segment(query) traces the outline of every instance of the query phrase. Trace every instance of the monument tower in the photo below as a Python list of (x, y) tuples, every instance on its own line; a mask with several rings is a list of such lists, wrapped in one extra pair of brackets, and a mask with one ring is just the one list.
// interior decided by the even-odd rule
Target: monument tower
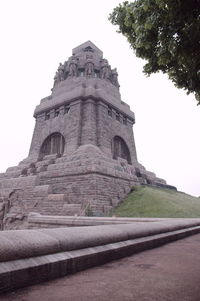
[(137, 160), (133, 129), (135, 118), (134, 114), (126, 103), (122, 101), (120, 96), (117, 70), (111, 68), (108, 61), (102, 57), (104, 53), (89, 41), (73, 49), (71, 58), (60, 64), (54, 78), (54, 85), (50, 96), (43, 98), (35, 110), (34, 115), (36, 122), (28, 157), (15, 167), (8, 168), (6, 173), (0, 175), (0, 195), (8, 200), (6, 216), (7, 228), (13, 228), (26, 221), (28, 213), (33, 212), (51, 215), (60, 215), (89, 214), (99, 215), (107, 213), (127, 195), (133, 185), (140, 184), (148, 184), (158, 186), (166, 186), (166, 182), (156, 177), (154, 173), (147, 171)]

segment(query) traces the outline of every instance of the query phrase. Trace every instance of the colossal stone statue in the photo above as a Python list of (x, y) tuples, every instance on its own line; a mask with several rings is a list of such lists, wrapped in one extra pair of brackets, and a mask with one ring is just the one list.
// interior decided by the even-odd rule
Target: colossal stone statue
[(61, 64), (63, 63), (60, 63), (58, 69), (58, 77), (59, 81), (63, 81), (64, 79), (64, 68), (65, 70), (64, 65)]
[(72, 57), (71, 62), (69, 64), (69, 72), (68, 76), (70, 77), (74, 77), (78, 76), (78, 72), (76, 71), (78, 71), (77, 66), (77, 59), (76, 57)]
[(117, 69), (116, 68), (112, 70), (111, 77), (112, 75), (111, 80), (112, 82), (118, 89), (120, 85), (119, 86), (118, 77)]
[(93, 77), (94, 75), (94, 65), (90, 59), (88, 59), (85, 66), (85, 73), (86, 77)]
[(64, 72), (65, 68), (63, 64), (62, 66), (62, 63), (60, 63), (58, 68), (54, 77), (54, 86), (56, 86), (59, 82), (64, 80), (65, 79), (64, 76)]
[(101, 57), (95, 55), (95, 51), (92, 47), (88, 46), (88, 47), (82, 49), (82, 54), (80, 58), (73, 53), (73, 56), (68, 59), (68, 61), (65, 61), (64, 64), (60, 64), (54, 78), (54, 88), (58, 83), (67, 79), (68, 78), (83, 76), (90, 78), (99, 78), (107, 80), (113, 84), (113, 85), (119, 89), (118, 76), (116, 69), (111, 70), (111, 68), (107, 60)]
[(103, 60), (101, 64), (101, 71), (100, 75), (102, 79), (110, 80), (108, 79), (110, 79), (111, 71), (109, 64), (108, 66), (108, 61), (104, 59)]

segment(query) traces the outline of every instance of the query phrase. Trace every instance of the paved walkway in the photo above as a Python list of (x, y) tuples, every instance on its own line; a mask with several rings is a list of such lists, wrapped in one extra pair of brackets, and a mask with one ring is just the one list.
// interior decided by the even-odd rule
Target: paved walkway
[(52, 281), (18, 290), (12, 293), (0, 296), (0, 301), (82, 301), (162, 301), (200, 301), (200, 234), (166, 245), (162, 247), (147, 251), (98, 267), (87, 270), (76, 274)]

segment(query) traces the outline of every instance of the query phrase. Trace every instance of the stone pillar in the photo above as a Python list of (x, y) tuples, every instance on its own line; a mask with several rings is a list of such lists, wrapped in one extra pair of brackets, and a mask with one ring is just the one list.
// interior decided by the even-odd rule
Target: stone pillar
[(98, 145), (97, 144), (97, 138), (96, 119), (96, 103), (92, 99), (88, 99), (88, 100), (83, 101), (82, 115), (82, 119), (81, 124), (82, 124), (81, 131), (81, 145), (88, 144)]
[(97, 144), (103, 152), (109, 155), (110, 157), (111, 151), (111, 146), (110, 139), (108, 133), (108, 132), (106, 129), (106, 124), (108, 124), (108, 118), (109, 120), (108, 112), (108, 108), (106, 104), (105, 104), (101, 101), (100, 100), (97, 104)]
[(66, 120), (64, 132), (66, 132), (66, 138), (65, 154), (70, 154), (80, 146), (81, 134), (82, 113), (82, 100), (78, 100), (73, 102), (70, 104), (70, 108), (69, 115), (70, 121), (68, 124)]
[(39, 149), (39, 144), (40, 134), (44, 125), (45, 119), (45, 113), (42, 114), (36, 118), (36, 121), (34, 130), (33, 135), (29, 152), (29, 154), (28, 158), (33, 161), (37, 161), (39, 155), (40, 147)]
[(131, 159), (132, 163), (137, 161), (137, 155), (135, 142), (133, 128), (133, 124), (132, 122), (128, 120), (127, 122), (127, 126), (128, 130), (127, 129), (128, 137), (129, 145), (129, 149), (131, 157)]

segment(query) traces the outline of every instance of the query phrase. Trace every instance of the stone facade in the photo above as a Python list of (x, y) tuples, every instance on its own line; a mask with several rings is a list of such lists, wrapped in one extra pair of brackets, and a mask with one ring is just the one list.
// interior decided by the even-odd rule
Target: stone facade
[(41, 100), (40, 104), (35, 109), (34, 115), (36, 122), (28, 157), (15, 167), (8, 168), (6, 173), (0, 174), (0, 195), (4, 200), (2, 207), (2, 214), (4, 222), (4, 229), (19, 228), (22, 223), (25, 228), (28, 213), (33, 212), (54, 215), (81, 215), (90, 214), (101, 215), (107, 213), (125, 197), (133, 185), (146, 184), (168, 187), (165, 181), (156, 177), (154, 173), (147, 171), (137, 160), (133, 131), (133, 125), (135, 121), (135, 117), (129, 106), (121, 100), (116, 68), (112, 70), (107, 60), (103, 58), (103, 52), (89, 41), (73, 49), (73, 54), (64, 64), (60, 63), (54, 78), (54, 84), (51, 95)]

